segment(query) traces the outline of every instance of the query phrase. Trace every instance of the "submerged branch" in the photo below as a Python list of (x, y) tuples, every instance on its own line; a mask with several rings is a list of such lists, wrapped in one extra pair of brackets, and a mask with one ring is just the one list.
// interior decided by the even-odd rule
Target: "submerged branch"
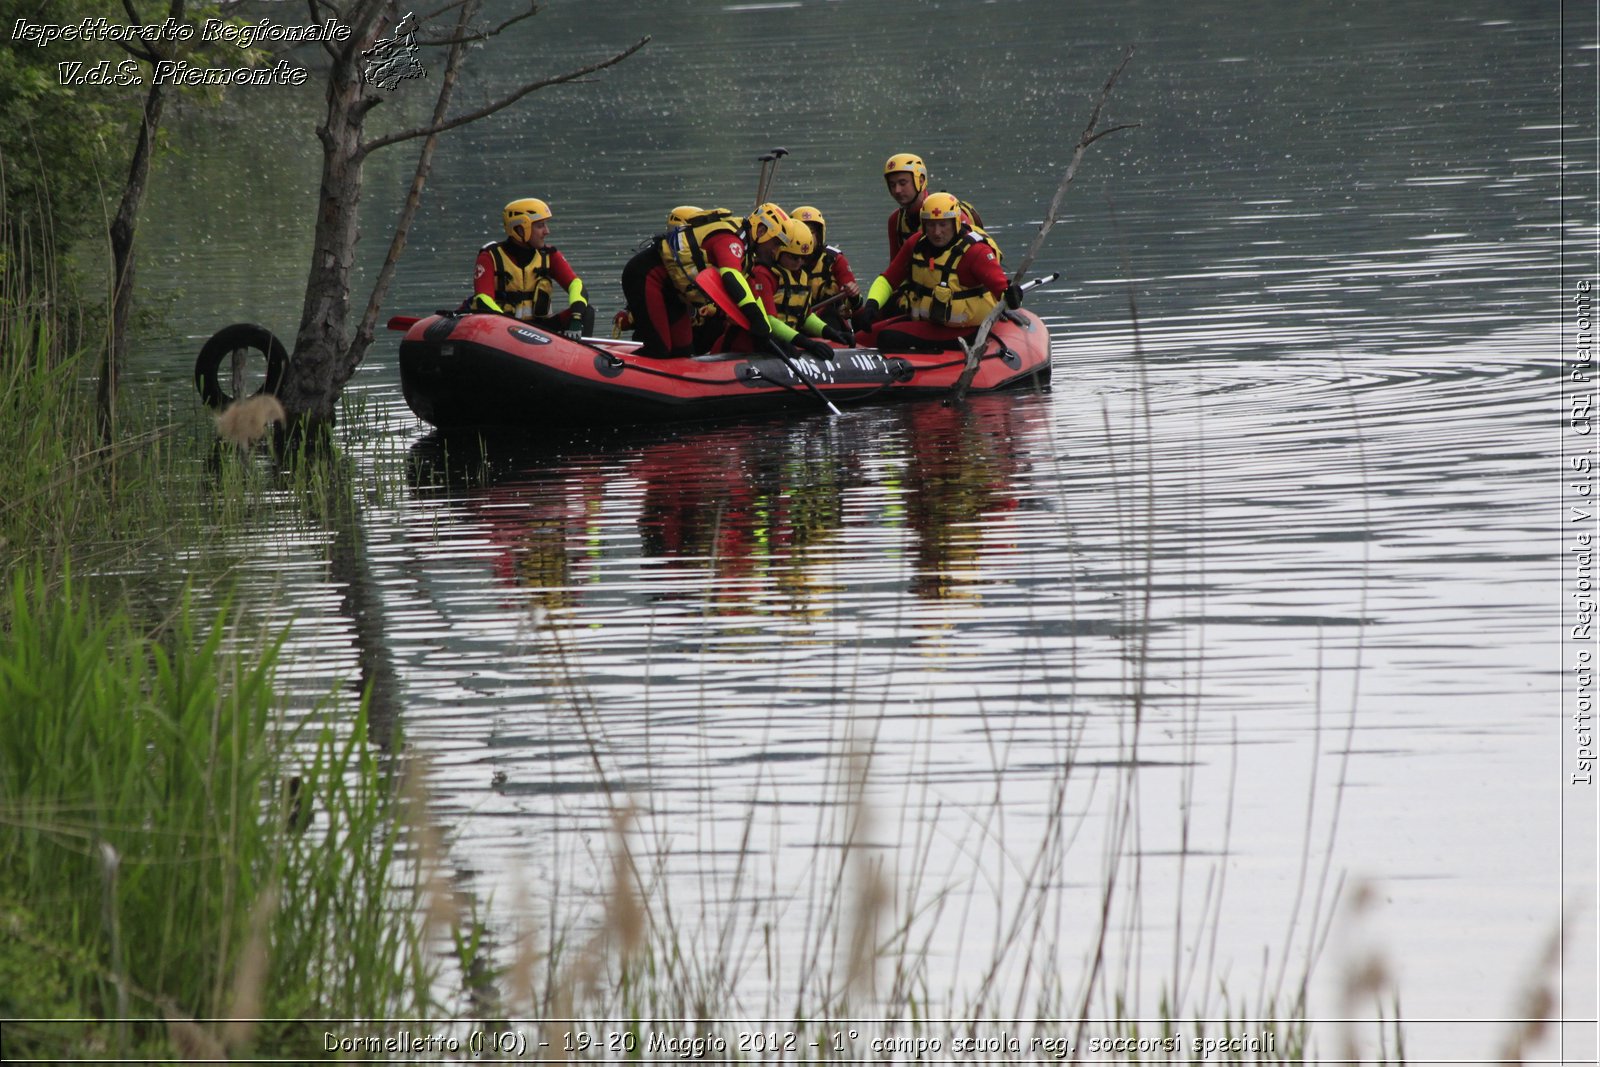
[[(1121, 62), (1110, 74), (1076, 146), (1062, 181), (1051, 200), (1039, 230), (1010, 280), (1013, 286), (1020, 286), (1055, 222), (1060, 204), (1072, 182), (1087, 147), (1102, 137), (1119, 130), (1137, 127), (1139, 123), (1123, 124), (1101, 131), (1095, 130), (1114, 83), (1133, 57), (1134, 49), (1129, 45)], [(981, 365), (982, 353), (994, 324), (1005, 309), (1005, 302), (997, 303), (980, 325), (973, 340), (961, 342), (966, 355), (966, 364), (945, 401), (946, 405), (960, 403)]]

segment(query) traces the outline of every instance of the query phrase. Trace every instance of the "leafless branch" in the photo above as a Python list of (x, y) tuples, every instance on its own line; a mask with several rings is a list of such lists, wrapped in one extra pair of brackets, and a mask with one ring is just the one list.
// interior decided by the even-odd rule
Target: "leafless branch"
[[(1056, 219), (1060, 204), (1072, 182), (1087, 147), (1100, 138), (1118, 130), (1132, 128), (1139, 124), (1124, 124), (1101, 131), (1095, 129), (1115, 81), (1133, 58), (1134, 48), (1129, 46), (1122, 61), (1109, 76), (1074, 151), (1063, 179), (1053, 197), (1038, 232), (1011, 278), (1012, 284), (1020, 286)], [(1000, 300), (983, 321), (971, 342), (961, 341), (967, 357), (965, 366), (946, 400), (946, 404), (959, 404), (980, 367), (983, 351), (992, 328), (1006, 304)]]
[(606, 59), (567, 73), (527, 84), (500, 99), (473, 111), (427, 126), (383, 136), (363, 145), (361, 154), (368, 154), (378, 149), (403, 141), (436, 134), (479, 120), (501, 110), (533, 92), (553, 85), (567, 83), (617, 64), (642, 48), (652, 38), (647, 35), (625, 50)]
[(1073, 179), (1087, 147), (1100, 138), (1118, 130), (1136, 127), (1138, 123), (1121, 125), (1101, 131), (1096, 130), (1101, 114), (1116, 81), (1133, 57), (1134, 49), (1129, 46), (1122, 61), (1109, 76), (1077, 144), (1062, 182), (1054, 194), (1039, 230), (1012, 278), (1013, 282), (1020, 284), (1025, 273), (1031, 266), (1047, 235), (1055, 223), (1059, 207)]
[[(419, 41), (420, 46), (433, 47), (483, 41), (498, 35), (511, 26), (534, 16), (539, 12), (538, 4), (530, 1), (526, 11), (507, 19), (499, 25), (491, 29), (475, 33), (463, 35), (458, 31), (456, 36), (423, 41)], [(456, 5), (452, 4), (440, 10), (447, 10)]]
[[(136, 47), (128, 43), (119, 41), (118, 43), (124, 52), (136, 58), (154, 64), (158, 57), (149, 49)], [(121, 0), (130, 25), (137, 26), (142, 26), (143, 22), (133, 5), (132, 0)]]
[(1124, 123), (1099, 132), (1084, 142), (1085, 146), (1093, 143), (1103, 137), (1122, 130), (1138, 128), (1142, 126), (1142, 123)]
[(308, 8), (315, 23), (320, 26), (324, 22), (317, 12), (317, 8), (326, 8), (351, 30), (348, 40), (340, 44), (330, 41), (321, 42), (322, 49), (337, 63), (345, 55), (360, 49), (374, 25), (378, 22), (386, 8), (393, 8), (393, 0), (358, 0), (354, 10), (342, 9), (329, 0), (308, 0)]
[[(421, 149), (407, 197), (397, 221), (389, 250), (369, 298), (365, 311), (347, 352), (345, 363), (351, 371), (358, 365), (372, 341), (381, 307), (408, 239), (409, 228), (417, 212), (429, 174), (438, 134), (427, 135)], [(465, 57), (466, 47), (464, 40), (452, 46), (447, 58), (433, 114), (433, 124), (439, 124), (445, 116)], [(458, 30), (465, 27), (478, 9), (478, 0), (463, 0), (458, 15)]]
[[(307, 8), (308, 18), (312, 24), (320, 28), (325, 25), (324, 9), (332, 12), (333, 16), (342, 21), (346, 21), (343, 10), (328, 0), (307, 0)], [(319, 46), (332, 58), (337, 58), (337, 51), (332, 42), (322, 41)]]
[(431, 23), (442, 15), (458, 8), (469, 0), (450, 0), (452, 1), (439, 8), (421, 17), (419, 21), (422, 25)]
[(308, 15), (312, 23), (318, 26), (324, 25), (325, 19), (321, 12), (324, 8), (342, 21), (348, 22), (345, 11), (331, 0), (307, 0)]

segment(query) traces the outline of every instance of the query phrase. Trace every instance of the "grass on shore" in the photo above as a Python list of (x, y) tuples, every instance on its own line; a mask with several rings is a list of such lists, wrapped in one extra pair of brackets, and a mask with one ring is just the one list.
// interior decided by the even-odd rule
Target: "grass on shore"
[(395, 762), (368, 738), (365, 704), (290, 724), (273, 681), (282, 634), (267, 633), (229, 605), (231, 567), (221, 548), (254, 508), (262, 473), (252, 457), (216, 448), (203, 416), (165, 416), (151, 403), (123, 403), (114, 440), (101, 440), (94, 408), (95, 351), (66, 339), (56, 296), (30, 287), (21, 270), (0, 270), (0, 487), (0, 691), (0, 1017), (6, 1017), (6, 1054), (62, 1060), (96, 1056), (209, 1057), (245, 1053), (313, 1059), (323, 1045), (312, 1019), (429, 1014), (433, 982), (416, 853), (408, 848)]

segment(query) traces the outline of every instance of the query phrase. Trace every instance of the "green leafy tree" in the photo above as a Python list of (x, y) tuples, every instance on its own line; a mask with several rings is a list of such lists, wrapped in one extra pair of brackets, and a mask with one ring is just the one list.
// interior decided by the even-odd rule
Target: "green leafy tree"
[[(65, 250), (106, 228), (102, 189), (117, 185), (132, 149), (129, 134), (141, 111), (138, 93), (122, 87), (62, 85), (60, 63), (92, 64), (108, 55), (105, 44), (61, 39), (43, 46), (14, 38), (0, 52), (0, 109), (7, 117), (0, 125), (0, 252), (28, 283), (20, 289), (36, 293), (40, 284), (66, 282), (61, 265)], [(119, 6), (106, 0), (0, 0), (0, 24), (9, 34), (18, 22), (72, 24), (93, 16), (126, 18)], [(20, 299), (19, 291), (5, 293), (7, 299)]]
[[(0, 104), (14, 120), (0, 128), (0, 194), (5, 216), (0, 254), (14, 259), (26, 284), (7, 299), (34, 299), (37, 294), (64, 292), (67, 302), (85, 304), (88, 286), (63, 277), (58, 268), (66, 249), (104, 238), (107, 318), (99, 372), (98, 409), (102, 441), (113, 437), (119, 376), (126, 363), (134, 292), (137, 224), (167, 102), (175, 92), (206, 93), (154, 77), (156, 66), (165, 61), (206, 62), (208, 55), (227, 54), (233, 64), (261, 63), (267, 53), (206, 40), (199, 27), (238, 6), (225, 0), (0, 0), (0, 23), (12, 33), (12, 47), (0, 53)], [(82, 28), (88, 20), (103, 20), (106, 27), (138, 29), (141, 33), (51, 34), (51, 28)]]

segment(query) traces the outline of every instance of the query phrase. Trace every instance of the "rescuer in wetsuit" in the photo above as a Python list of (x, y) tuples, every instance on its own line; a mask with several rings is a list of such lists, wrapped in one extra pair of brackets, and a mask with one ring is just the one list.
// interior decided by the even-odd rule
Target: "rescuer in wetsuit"
[[(746, 222), (752, 241), (746, 274), (751, 292), (758, 298), (771, 337), (820, 359), (832, 359), (833, 349), (824, 341), (806, 334), (826, 336), (844, 343), (844, 337), (808, 311), (810, 287), (802, 262), (812, 251), (814, 239), (806, 224), (790, 217), (774, 204), (763, 204)], [(766, 342), (759, 342), (754, 333), (730, 324), (715, 351), (758, 351)]]
[[(998, 249), (987, 235), (967, 222), (962, 202), (947, 192), (927, 194), (920, 209), (921, 232), (903, 245), (885, 272), (871, 283), (865, 305), (855, 321), (859, 329), (871, 331), (871, 338), (861, 340), (884, 351), (925, 352), (958, 348), (960, 339), (972, 339), (985, 316), (1003, 299), (1010, 308), (1021, 306), (1022, 290), (1011, 284), (1000, 265)], [(907, 313), (873, 325), (881, 308), (898, 288), (906, 294)]]
[[(898, 153), (889, 157), (884, 166), (884, 180), (891, 196), (899, 206), (888, 216), (887, 227), (889, 257), (892, 262), (904, 242), (920, 232), (921, 210), (924, 200), (929, 194), (929, 173), (921, 157), (908, 153)], [(964, 201), (958, 201), (970, 226), (981, 229), (983, 224), (981, 217), (973, 205)]]
[(809, 279), (812, 306), (844, 294), (843, 298), (818, 313), (824, 322), (847, 334), (850, 317), (859, 305), (861, 291), (848, 259), (840, 248), (826, 243), (826, 221), (820, 210), (811, 206), (801, 206), (791, 212), (791, 217), (804, 222), (811, 231), (815, 240), (814, 250), (806, 257), (805, 268)]
[[(559, 249), (547, 244), (552, 211), (544, 200), (524, 197), (507, 204), (502, 213), (507, 239), (484, 245), (478, 255), (474, 272), (473, 310), (499, 312), (551, 331), (580, 336), (593, 333), (594, 310), (585, 297), (583, 283)], [(560, 313), (551, 314), (552, 293), (557, 284), (567, 292), (568, 307)]]
[(765, 315), (745, 276), (745, 246), (733, 215), (724, 209), (681, 206), (669, 212), (666, 231), (649, 239), (623, 268), (622, 285), (640, 354), (659, 358), (682, 357), (710, 350), (722, 333), (726, 322), (698, 278), (705, 269), (714, 271), (708, 280), (719, 285), (750, 321), (763, 346), (771, 332)]

